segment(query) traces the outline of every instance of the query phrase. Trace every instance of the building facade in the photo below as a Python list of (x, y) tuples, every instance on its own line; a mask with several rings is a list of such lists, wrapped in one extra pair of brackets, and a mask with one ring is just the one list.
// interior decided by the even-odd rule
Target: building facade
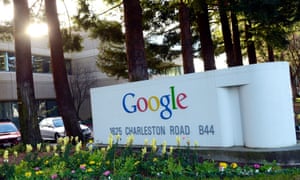
[[(44, 117), (59, 115), (56, 104), (56, 99), (51, 70), (50, 50), (48, 44), (48, 36), (43, 36), (45, 37), (34, 38), (31, 43), (32, 51), (32, 61), (35, 95), (38, 105), (38, 117)], [(14, 42), (0, 42), (0, 115), (0, 119), (11, 119), (16, 122), (18, 122), (17, 95), (16, 83), (15, 66), (14, 46)], [(79, 70), (85, 70), (84, 72), (89, 74), (89, 78), (92, 78), (93, 82), (88, 88), (104, 86), (125, 82), (126, 81), (118, 80), (109, 77), (100, 71), (96, 64), (98, 52), (97, 47), (99, 42), (95, 40), (88, 38), (87, 34), (83, 34), (84, 38), (83, 44), (84, 48), (81, 52), (71, 53), (66, 53), (65, 56), (67, 71), (70, 77)], [(81, 119), (87, 119), (91, 118), (90, 98), (86, 96), (79, 114)], [(81, 82), (81, 79), (77, 80)]]

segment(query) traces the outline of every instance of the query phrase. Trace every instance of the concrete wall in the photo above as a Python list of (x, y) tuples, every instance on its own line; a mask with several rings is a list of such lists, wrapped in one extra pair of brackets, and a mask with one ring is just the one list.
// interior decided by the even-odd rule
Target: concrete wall
[[(55, 94), (52, 76), (51, 74), (34, 74), (34, 79), (35, 93), (36, 99), (55, 99)], [(17, 100), (17, 96), (16, 79), (15, 72), (0, 72), (0, 101), (13, 101)]]
[(290, 83), (289, 66), (287, 62), (279, 62), (275, 63), (265, 63), (190, 74), (174, 77), (130, 83), (92, 89), (92, 107), (95, 143), (107, 143), (108, 134), (121, 135), (120, 144), (126, 143), (127, 136), (134, 135), (134, 144), (143, 145), (145, 139), (151, 140), (153, 138), (157, 140), (157, 144), (162, 144), (164, 140), (170, 145), (177, 145), (179, 137), (182, 146), (197, 141), (200, 146), (209, 147), (220, 147), (243, 146), (255, 148), (267, 148), (291, 146), (296, 144), (296, 138), (292, 99)]

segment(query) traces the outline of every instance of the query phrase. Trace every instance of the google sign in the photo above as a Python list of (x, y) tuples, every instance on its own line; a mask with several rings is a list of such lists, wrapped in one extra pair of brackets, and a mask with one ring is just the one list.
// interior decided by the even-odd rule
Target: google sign
[(294, 118), (290, 84), (288, 63), (278, 62), (244, 66), (166, 78), (95, 88), (91, 89), (91, 98), (95, 143), (106, 144), (109, 134), (121, 136), (120, 144), (126, 144), (126, 140), (129, 135), (134, 135), (134, 144), (143, 145), (145, 141), (155, 139), (157, 143), (161, 144), (166, 141), (168, 145), (177, 145), (179, 140), (182, 146), (194, 144), (204, 147), (222, 147), (241, 146), (258, 148), (290, 146), (296, 144), (296, 138), (294, 126)]
[(135, 100), (135, 93), (126, 93), (123, 97), (123, 98), (122, 102), (124, 111), (128, 113), (136, 113), (137, 111), (142, 112), (144, 112), (148, 110), (155, 112), (161, 109), (160, 114), (161, 119), (162, 119), (166, 120), (171, 118), (172, 116), (172, 111), (178, 109), (186, 109), (187, 107), (186, 105), (182, 104), (183, 102), (182, 101), (186, 99), (187, 95), (184, 93), (180, 93), (175, 95), (175, 87), (171, 85), (170, 89), (170, 93), (159, 97), (157, 96), (151, 96), (147, 99), (146, 97), (137, 97)]

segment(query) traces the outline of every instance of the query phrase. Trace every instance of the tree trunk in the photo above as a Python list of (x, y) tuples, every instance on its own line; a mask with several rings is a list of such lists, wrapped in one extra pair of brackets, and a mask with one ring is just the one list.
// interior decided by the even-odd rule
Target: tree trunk
[(218, 0), (219, 6), (219, 11), (221, 24), (223, 36), (224, 44), (226, 55), (226, 61), (228, 66), (230, 67), (235, 66), (233, 45), (231, 36), (231, 31), (230, 29), (228, 17), (226, 11), (227, 4), (225, 4), (224, 0)]
[(142, 24), (142, 9), (139, 0), (123, 0), (124, 9), (125, 25), (126, 52), (127, 53), (128, 69), (129, 81), (133, 81), (146, 80), (148, 79), (148, 71), (145, 53), (145, 51)]
[(35, 99), (34, 87), (33, 82), (32, 66), (31, 47), (30, 37), (26, 33), (24, 30), (26, 29), (29, 23), (29, 11), (28, 4), (27, 0), (14, 0), (14, 8), (15, 42), (16, 69), (17, 92), (18, 98), (18, 106), (20, 127), (21, 129), (22, 140), (24, 144), (30, 144), (34, 146), (41, 142), (41, 137), (38, 123), (37, 112), (37, 107)]
[(194, 68), (193, 57), (192, 36), (190, 26), (190, 10), (185, 3), (181, 0), (180, 4), (179, 5), (179, 18), (181, 34), (181, 40), (182, 52), (183, 62), (184, 74), (190, 73), (194, 73), (195, 72)]
[(216, 69), (215, 63), (214, 50), (213, 41), (212, 41), (210, 28), (208, 12), (208, 7), (205, 1), (206, 0), (202, 0), (198, 3), (200, 3), (200, 9), (202, 9), (195, 13), (197, 13), (197, 22), (200, 35), (201, 51), (201, 55), (203, 59), (204, 63), (204, 69), (205, 71), (209, 70), (213, 70)]
[(239, 30), (237, 17), (234, 11), (232, 9), (231, 13), (232, 27), (233, 34), (233, 38), (234, 44), (233, 42), (234, 48), (234, 53), (235, 61), (234, 65), (236, 66), (240, 66), (243, 65), (243, 61), (242, 57), (240, 41), (240, 34)]
[(247, 24), (247, 23), (246, 21), (245, 28), (247, 48), (247, 51), (249, 64), (255, 64), (257, 63), (256, 52), (254, 42), (252, 39), (251, 27), (251, 23)]
[(66, 132), (67, 136), (71, 136), (75, 137), (78, 136), (82, 140), (84, 140), (79, 124), (79, 119), (76, 115), (76, 112), (70, 90), (68, 82), (67, 73), (64, 59), (62, 39), (60, 31), (59, 22), (57, 14), (56, 0), (45, 0), (46, 17), (47, 19), (49, 31), (49, 40), (50, 44), (51, 60), (56, 97), (59, 112), (63, 119)]
[(275, 61), (274, 58), (274, 54), (273, 47), (272, 46), (268, 44), (267, 46), (268, 50), (268, 61), (270, 62), (274, 62)]

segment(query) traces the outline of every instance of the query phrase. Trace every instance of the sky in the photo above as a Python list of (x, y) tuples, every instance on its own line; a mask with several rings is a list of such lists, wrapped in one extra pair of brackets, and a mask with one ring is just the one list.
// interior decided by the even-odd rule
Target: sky
[[(71, 16), (76, 14), (77, 6), (77, 2), (73, 0), (64, 0), (66, 7), (64, 4), (62, 0), (57, 0), (57, 10), (59, 15), (60, 13), (60, 20), (66, 23), (61, 23), (61, 26), (67, 26), (69, 25), (67, 13)], [(8, 21), (12, 20), (14, 15), (13, 10), (13, 4), (4, 5), (2, 0), (1, 2), (0, 0), (0, 21)], [(33, 37), (38, 37), (47, 34), (47, 27), (46, 23), (34, 23), (27, 30), (29, 34)], [(110, 8), (110, 7), (101, 1), (97, 0), (93, 0), (95, 1), (91, 7), (94, 12), (99, 13), (103, 12)], [(103, 18), (111, 20), (120, 20), (120, 16), (117, 15), (117, 13), (106, 13), (103, 17)], [(38, 0), (28, 0), (29, 6), (30, 8), (36, 1), (40, 1)], [(34, 13), (38, 13), (37, 9)], [(66, 9), (67, 6), (67, 11)]]

